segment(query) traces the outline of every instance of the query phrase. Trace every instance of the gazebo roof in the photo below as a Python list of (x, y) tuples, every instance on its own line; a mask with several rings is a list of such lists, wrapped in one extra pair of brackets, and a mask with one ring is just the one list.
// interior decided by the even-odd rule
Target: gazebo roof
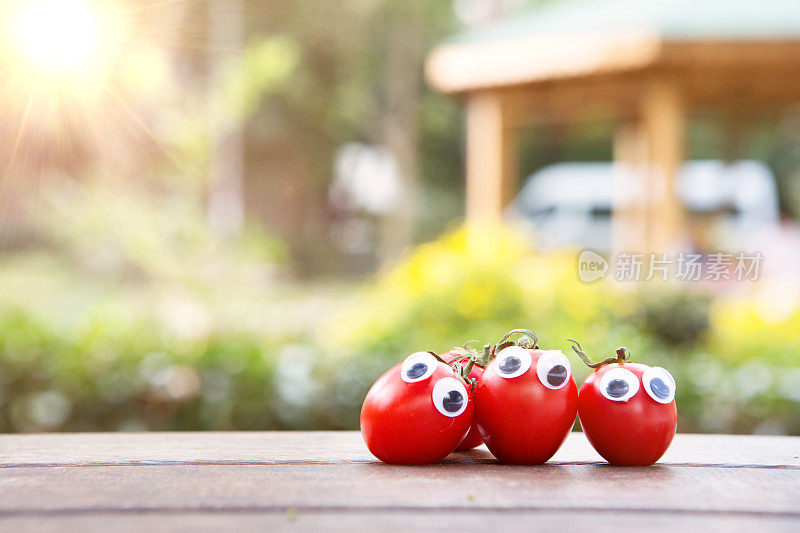
[[(758, 65), (780, 63), (795, 66), (800, 62), (800, 47), (786, 45), (800, 45), (800, 0), (568, 0), (539, 7), (450, 38), (433, 50), (428, 59), (427, 72), (432, 85), (445, 92), (466, 92), (494, 87), (504, 87), (567, 77), (636, 70), (663, 64), (670, 66), (685, 64), (697, 66), (706, 61), (713, 67), (751, 62)], [(759, 44), (756, 50), (748, 45)]]

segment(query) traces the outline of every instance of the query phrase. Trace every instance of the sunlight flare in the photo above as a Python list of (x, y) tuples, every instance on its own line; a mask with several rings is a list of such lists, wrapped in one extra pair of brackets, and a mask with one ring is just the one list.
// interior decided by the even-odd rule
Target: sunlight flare
[(17, 15), (15, 27), (15, 36), (20, 51), (36, 68), (47, 71), (84, 70), (97, 67), (102, 55), (101, 23), (99, 14), (87, 0), (35, 0), (22, 7)]

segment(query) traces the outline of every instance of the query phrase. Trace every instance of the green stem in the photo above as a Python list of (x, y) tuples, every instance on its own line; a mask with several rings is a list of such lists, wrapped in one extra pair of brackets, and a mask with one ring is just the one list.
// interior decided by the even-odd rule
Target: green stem
[(462, 377), (467, 378), (473, 367), (475, 363), (475, 359), (472, 357), (470, 357), (466, 365), (463, 367), (462, 372)]
[[(459, 347), (449, 351), (460, 354), (449, 362), (445, 361), (444, 362), (453, 368), (466, 383), (473, 387), (474, 387), (475, 382), (468, 376), (478, 356), (476, 351), (473, 348)], [(435, 356), (441, 361), (442, 359), (431, 352)], [(466, 359), (467, 363), (463, 364)], [(477, 341), (469, 341), (473, 343)]]
[(575, 345), (571, 347), (575, 352), (588, 367), (595, 369), (608, 364), (619, 363), (624, 363), (630, 361), (630, 350), (624, 347), (619, 347), (616, 351), (616, 357), (609, 357), (597, 363), (592, 363), (588, 356), (582, 349), (577, 340), (566, 338)]
[(434, 352), (429, 350), (426, 352), (430, 354), (439, 361), (449, 365), (450, 364), (446, 361), (440, 356)]
[(469, 345), (475, 344), (479, 344), (481, 343), (477, 340), (471, 340), (464, 343), (461, 348), (467, 351), (476, 351)]
[(485, 368), (493, 358), (495, 353), (492, 344), (485, 344), (483, 348), (483, 354), (476, 359), (479, 365)]
[[(525, 329), (515, 329), (508, 332), (494, 347), (492, 353), (492, 358), (498, 353), (504, 349), (511, 346), (519, 346), (528, 349), (538, 349), (538, 337), (531, 330)], [(511, 336), (516, 335), (517, 334), (524, 336), (516, 341), (509, 340)]]

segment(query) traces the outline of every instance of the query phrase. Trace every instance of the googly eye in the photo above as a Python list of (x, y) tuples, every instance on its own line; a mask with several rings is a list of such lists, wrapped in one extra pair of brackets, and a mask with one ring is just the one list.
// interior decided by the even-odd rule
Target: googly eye
[(512, 378), (517, 377), (525, 373), (530, 368), (532, 361), (530, 354), (528, 350), (518, 346), (510, 346), (500, 351), (496, 356), (497, 366), (497, 374), (504, 378)]
[(600, 389), (603, 396), (612, 401), (627, 401), (637, 393), (639, 389), (639, 378), (629, 370), (617, 367), (619, 368), (613, 368), (604, 373), (600, 381)]
[(653, 367), (646, 369), (642, 377), (642, 381), (645, 390), (650, 397), (658, 403), (667, 404), (673, 401), (676, 388), (675, 380), (666, 369), (659, 367)]
[(407, 357), (403, 362), (401, 366), (401, 376), (404, 381), (408, 383), (412, 383), (422, 381), (429, 378), (435, 370), (437, 365), (437, 361), (429, 352), (416, 352)]
[(449, 417), (455, 417), (463, 413), (467, 406), (468, 398), (466, 388), (462, 382), (452, 377), (445, 377), (436, 382), (432, 391), (432, 400), (437, 410), (442, 414)]
[(549, 350), (542, 353), (537, 362), (537, 374), (540, 381), (545, 387), (553, 390), (562, 388), (569, 380), (571, 373), (571, 367), (569, 362), (565, 355), (559, 350)]

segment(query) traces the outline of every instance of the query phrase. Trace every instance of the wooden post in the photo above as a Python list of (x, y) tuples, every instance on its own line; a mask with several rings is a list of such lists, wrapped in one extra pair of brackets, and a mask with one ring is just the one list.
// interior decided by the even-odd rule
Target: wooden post
[(499, 220), (503, 209), (513, 195), (518, 177), (518, 133), (510, 122), (507, 107), (500, 95), (492, 93), (478, 93), (470, 96), (467, 106), (466, 193), (466, 217), (468, 221), (495, 222)]
[(643, 247), (643, 252), (670, 252), (677, 251), (685, 238), (685, 221), (684, 211), (676, 186), (678, 174), (684, 161), (687, 114), (686, 106), (680, 86), (672, 78), (658, 77), (647, 86), (642, 99), (641, 108), (642, 125), (646, 139), (648, 155), (647, 176), (648, 197), (645, 241)]
[(643, 170), (647, 157), (647, 146), (641, 122), (637, 120), (626, 120), (617, 126), (614, 138), (613, 154), (615, 166), (613, 182), (612, 229), (611, 250), (612, 256), (624, 252), (641, 251), (646, 235), (647, 202), (645, 193), (647, 189), (646, 174)]
[(633, 121), (620, 126), (615, 139), (615, 161), (625, 164), (634, 171), (625, 175), (623, 180), (615, 184), (615, 196), (612, 252), (626, 251), (647, 253), (654, 252), (674, 252), (680, 248), (685, 237), (685, 219), (684, 210), (676, 188), (676, 181), (684, 159), (684, 152), (687, 112), (680, 86), (671, 79), (659, 77), (644, 86), (636, 117)]

